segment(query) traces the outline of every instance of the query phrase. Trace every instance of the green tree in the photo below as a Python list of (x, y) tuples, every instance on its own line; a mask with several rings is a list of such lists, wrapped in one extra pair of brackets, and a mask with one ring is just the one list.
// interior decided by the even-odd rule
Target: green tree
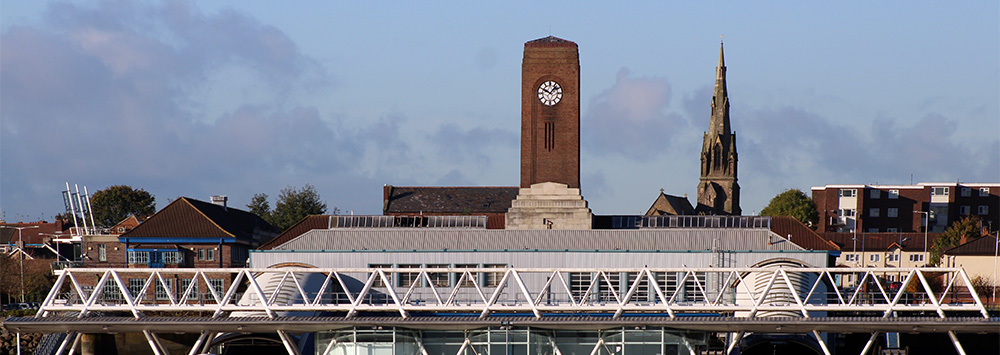
[(142, 189), (135, 189), (129, 186), (123, 185), (115, 185), (96, 192), (90, 198), (94, 218), (97, 225), (102, 226), (112, 226), (123, 220), (130, 215), (136, 215), (140, 220), (154, 213), (155, 211), (155, 197), (148, 192)]
[[(289, 186), (281, 190), (276, 202), (275, 208), (271, 210), (267, 195), (263, 193), (255, 194), (247, 206), (250, 211), (276, 227), (285, 230), (307, 216), (327, 213), (327, 204), (323, 202), (314, 186), (307, 184), (300, 189)], [(331, 214), (339, 214), (339, 209), (334, 207)]]
[(268, 200), (268, 195), (264, 193), (258, 193), (253, 196), (250, 203), (246, 205), (248, 211), (260, 217), (266, 221), (271, 222), (272, 212)]
[(761, 216), (790, 216), (795, 218), (807, 226), (814, 228), (818, 222), (819, 216), (816, 205), (813, 200), (800, 190), (796, 189), (790, 189), (782, 192), (771, 199), (769, 203), (760, 213)]
[(955, 222), (943, 233), (938, 236), (930, 250), (930, 264), (935, 266), (939, 265), (943, 253), (949, 249), (957, 246), (961, 243), (964, 236), (967, 242), (975, 240), (981, 237), (981, 222), (978, 217), (970, 215), (960, 220)]

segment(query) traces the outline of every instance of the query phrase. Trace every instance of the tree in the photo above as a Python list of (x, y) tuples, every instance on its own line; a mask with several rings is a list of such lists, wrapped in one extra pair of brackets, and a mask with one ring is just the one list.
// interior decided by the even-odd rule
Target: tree
[(96, 225), (104, 226), (112, 226), (122, 221), (130, 215), (136, 215), (140, 220), (154, 213), (155, 211), (155, 197), (148, 192), (142, 189), (135, 189), (129, 186), (123, 185), (115, 185), (96, 192), (91, 197), (91, 204)]
[[(327, 205), (321, 199), (314, 186), (307, 184), (300, 189), (289, 186), (281, 190), (276, 202), (275, 208), (271, 211), (267, 195), (262, 193), (255, 194), (247, 206), (250, 211), (276, 227), (284, 230), (290, 227), (306, 216), (323, 214), (327, 212)], [(335, 214), (339, 213), (339, 209), (334, 207), (331, 213)]]
[(266, 221), (270, 223), (272, 216), (271, 217), (272, 212), (268, 200), (268, 195), (264, 193), (258, 193), (253, 196), (250, 203), (246, 205), (248, 211), (260, 217)]
[[(25, 300), (29, 302), (44, 299), (53, 284), (53, 278), (50, 267), (51, 260), (39, 259), (23, 259), (23, 281)], [(20, 255), (0, 255), (0, 273), (2, 277), (0, 281), (0, 293), (6, 295), (7, 302), (15, 300), (20, 303), (22, 265)]]
[(973, 241), (981, 237), (981, 222), (978, 217), (970, 215), (960, 220), (955, 222), (943, 233), (935, 240), (930, 250), (930, 259), (929, 261), (931, 265), (939, 265), (943, 253), (948, 250), (961, 244), (964, 238), (966, 242)]
[(771, 199), (769, 203), (760, 213), (761, 216), (790, 216), (795, 218), (804, 224), (813, 228), (818, 222), (819, 216), (815, 202), (803, 192), (797, 189), (790, 189), (782, 192)]

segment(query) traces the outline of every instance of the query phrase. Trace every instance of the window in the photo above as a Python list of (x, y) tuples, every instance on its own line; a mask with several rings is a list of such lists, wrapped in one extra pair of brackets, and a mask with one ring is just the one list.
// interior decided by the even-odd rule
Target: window
[(107, 261), (107, 255), (106, 244), (98, 244), (98, 261), (102, 262)]
[(881, 194), (881, 190), (876, 189), (872, 189), (871, 191), (870, 189), (870, 198), (873, 199), (879, 199)]
[[(399, 273), (397, 284), (400, 287), (409, 287), (419, 282), (419, 272), (406, 272), (404, 273)], [(420, 268), (421, 265), (417, 264), (401, 264), (396, 267), (401, 268)]]
[(990, 188), (988, 187), (983, 187), (979, 189), (979, 196), (982, 197), (986, 197), (990, 195)]
[(870, 208), (869, 211), (869, 217), (880, 217), (880, 209), (878, 208)]
[(231, 249), (231, 261), (236, 262), (242, 263), (248, 261), (248, 250), (246, 247), (238, 246), (232, 246)]
[(868, 228), (867, 232), (871, 233), (875, 233), (879, 232), (879, 228)]
[(987, 215), (989, 212), (989, 206), (987, 205), (980, 205), (978, 208), (978, 214), (981, 215)]
[(578, 300), (584, 295), (589, 288), (591, 281), (592, 274), (588, 273), (569, 273), (569, 281), (571, 292), (574, 298)]
[(931, 195), (934, 196), (948, 196), (950, 191), (950, 187), (933, 187), (931, 190)]
[(898, 228), (887, 228), (886, 232), (898, 232)]
[(120, 301), (124, 299), (122, 294), (117, 285), (112, 280), (108, 280), (105, 284), (103, 288), (103, 296), (106, 301)]
[(192, 279), (180, 279), (180, 287), (178, 290), (178, 298), (183, 297), (184, 293), (187, 292), (189, 287), (191, 287), (191, 291), (187, 294), (189, 300), (197, 300), (199, 295), (198, 290), (198, 283), (196, 279), (192, 286)]
[(674, 296), (678, 289), (678, 284), (679, 278), (678, 273), (672, 272), (665, 273), (655, 273), (654, 276), (656, 279), (658, 284), (662, 285), (664, 296), (668, 299)]
[(912, 262), (923, 262), (924, 260), (924, 255), (922, 254), (911, 254), (909, 257), (909, 261)]
[(173, 279), (165, 278), (163, 280), (166, 285), (166, 289), (163, 285), (158, 279), (154, 279), (155, 286), (155, 298), (158, 300), (165, 300), (169, 299), (168, 294), (173, 292)]
[(839, 210), (838, 211), (838, 216), (843, 217), (854, 217), (856, 211), (853, 209), (841, 209)]
[(878, 262), (880, 259), (880, 255), (878, 254), (874, 254), (870, 255), (870, 261), (873, 262)]
[(127, 254), (129, 264), (149, 264), (149, 252), (141, 251), (128, 251)]
[(209, 287), (217, 293), (220, 297), (224, 296), (224, 279), (209, 279)]
[[(465, 276), (465, 278), (463, 281), (462, 278), (464, 272), (459, 272), (454, 275), (456, 282), (462, 281), (459, 286), (468, 287), (474, 287), (474, 283), (478, 283), (478, 273), (473, 272), (469, 272), (469, 275)], [(456, 264), (454, 268), (462, 269), (466, 269), (477, 268), (479, 264)]]
[(615, 301), (615, 293), (621, 294), (621, 274), (614, 272), (606, 272), (607, 280), (603, 277), (599, 275), (595, 276), (599, 278), (598, 287), (599, 300), (604, 301)]
[(138, 299), (139, 294), (143, 287), (146, 280), (139, 278), (132, 278), (128, 280), (128, 290), (134, 300)]
[(960, 206), (959, 211), (961, 215), (967, 215), (971, 213), (971, 206)]
[(179, 251), (168, 251), (162, 253), (163, 262), (167, 264), (179, 264), (183, 262), (183, 254)]
[(627, 292), (627, 289), (632, 287), (632, 285), (636, 283), (637, 279), (641, 278), (635, 292), (630, 300), (646, 301), (650, 298), (648, 278), (643, 274), (632, 272), (626, 274), (627, 280), (626, 290), (623, 292)]
[(899, 260), (900, 255), (895, 253), (893, 254), (889, 254), (887, 258), (887, 261), (892, 262), (898, 262)]
[[(376, 275), (373, 283), (373, 287), (386, 287), (381, 277), (376, 274), (378, 273), (371, 273)], [(368, 267), (374, 269), (385, 269), (392, 268), (392, 264), (369, 264)], [(389, 279), (389, 283), (393, 281), (393, 275), (390, 273), (386, 273), (386, 277)], [(371, 275), (369, 273), (369, 278)]]
[(204, 249), (198, 249), (197, 253), (199, 262), (200, 261), (213, 261), (215, 258), (215, 250), (211, 248), (208, 248)]
[[(494, 287), (499, 286), (501, 280), (504, 274), (502, 270), (501, 272), (496, 272), (486, 273), (485, 286), (490, 287)], [(494, 268), (503, 269), (507, 268), (507, 264), (484, 264), (484, 268)]]
[(857, 191), (856, 189), (840, 189), (839, 192), (839, 196), (842, 197), (856, 197)]
[[(707, 292), (706, 273), (704, 272), (697, 272), (692, 275), (689, 275), (684, 284), (684, 300), (687, 301), (693, 302), (706, 301), (705, 296)], [(702, 292), (703, 289), (706, 292)]]
[(897, 217), (898, 215), (898, 209), (896, 208), (888, 208), (887, 211), (887, 217)]
[(888, 199), (898, 199), (899, 195), (899, 190), (897, 189), (892, 189), (888, 191)]
[(845, 260), (849, 262), (855, 262), (859, 259), (857, 254), (846, 254), (845, 256)]
[[(438, 287), (446, 287), (450, 285), (449, 274), (443, 271), (441, 272), (429, 272), (428, 276), (433, 286)], [(444, 269), (449, 268), (449, 265), (445, 264), (428, 264), (426, 268), (437, 268)]]
[(962, 187), (964, 188), (961, 188), (961, 196), (966, 197), (972, 196), (971, 195), (971, 188), (966, 187)]

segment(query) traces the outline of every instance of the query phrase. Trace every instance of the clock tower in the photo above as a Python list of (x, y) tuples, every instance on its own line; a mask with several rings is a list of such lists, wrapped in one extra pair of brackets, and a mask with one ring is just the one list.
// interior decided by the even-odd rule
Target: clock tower
[(563, 184), (570, 188), (580, 188), (580, 95), (580, 71), (578, 47), (574, 42), (550, 36), (525, 43), (522, 65), (521, 172), (520, 188), (528, 188), (537, 183), (552, 182)]
[(521, 176), (519, 193), (506, 214), (505, 229), (591, 229), (593, 216), (580, 192), (580, 71), (578, 47), (574, 42), (550, 36), (525, 43), (522, 65)]

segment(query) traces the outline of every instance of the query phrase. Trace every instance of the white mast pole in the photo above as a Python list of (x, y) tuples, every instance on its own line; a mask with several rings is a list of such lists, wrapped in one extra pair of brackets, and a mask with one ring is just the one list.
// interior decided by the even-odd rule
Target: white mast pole
[(74, 229), (78, 229), (78, 223), (77, 218), (76, 211), (73, 200), (73, 195), (72, 191), (68, 182), (66, 182), (66, 189), (67, 195), (66, 197), (69, 202), (70, 206), (70, 212), (73, 218)]
[[(73, 184), (76, 189), (76, 193), (78, 205), (80, 209), (81, 214), (83, 214), (84, 210), (83, 209), (83, 205), (81, 200), (81, 196), (78, 184)], [(89, 233), (89, 230), (87, 224), (86, 216), (84, 214), (82, 220), (83, 221), (84, 233)]]
[(91, 225), (95, 230), (95, 234), (96, 232), (96, 224), (94, 220), (91, 202), (87, 186), (84, 186), (85, 199), (87, 204), (87, 211), (89, 212), (91, 221)]

